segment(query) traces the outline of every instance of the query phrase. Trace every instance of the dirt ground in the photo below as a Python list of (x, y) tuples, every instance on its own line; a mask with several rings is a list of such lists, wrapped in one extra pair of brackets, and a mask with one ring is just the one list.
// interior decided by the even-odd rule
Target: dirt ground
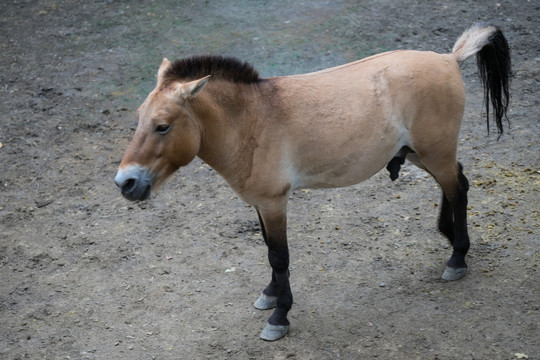
[[(539, 193), (540, 183), (539, 108), (540, 60), (540, 4), (536, 1), (341, 1), (263, 1), (5, 0), (0, 5), (0, 359), (540, 359)], [(391, 49), (410, 48), (448, 52), (461, 32), (477, 20), (500, 25), (511, 46), (514, 70), (509, 131), (498, 141), (495, 133), (487, 134), (475, 62), (472, 58), (462, 67), (467, 91), (467, 107), (459, 143), (459, 157), (470, 180), (469, 221), (471, 240), (468, 275), (456, 283), (439, 280), (452, 249), (435, 228), (440, 191), (434, 180), (410, 164), (405, 166), (396, 182), (391, 182), (385, 170), (360, 185), (341, 189), (296, 191), (289, 205), (289, 233), (291, 257), (291, 281), (295, 302), (290, 313), (291, 333), (276, 343), (263, 342), (258, 336), (270, 313), (256, 310), (252, 304), (269, 280), (270, 267), (254, 209), (241, 202), (214, 171), (198, 160), (181, 170), (146, 203), (130, 203), (122, 198), (112, 179), (137, 123), (134, 111), (154, 85), (156, 71), (163, 57), (173, 59), (194, 54), (227, 54), (251, 62), (264, 77), (313, 71)]]

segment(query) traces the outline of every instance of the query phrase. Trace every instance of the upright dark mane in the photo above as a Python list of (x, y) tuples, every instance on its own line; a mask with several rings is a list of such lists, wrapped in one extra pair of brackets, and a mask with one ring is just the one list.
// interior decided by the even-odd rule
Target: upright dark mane
[(211, 79), (221, 79), (236, 83), (250, 84), (259, 82), (261, 79), (257, 71), (247, 62), (242, 62), (235, 58), (219, 56), (194, 56), (174, 61), (169, 69), (165, 74), (164, 78), (165, 82), (169, 82), (177, 80), (195, 80), (211, 74)]

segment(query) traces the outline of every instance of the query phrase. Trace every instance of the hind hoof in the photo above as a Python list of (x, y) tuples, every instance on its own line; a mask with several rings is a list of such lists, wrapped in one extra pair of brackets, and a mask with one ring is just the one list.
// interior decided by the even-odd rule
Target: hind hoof
[(267, 323), (260, 335), (260, 338), (267, 341), (274, 341), (279, 339), (283, 337), (287, 334), (289, 329), (289, 325), (274, 325)]
[(442, 275), (442, 279), (444, 280), (453, 281), (458, 280), (462, 278), (466, 275), (467, 271), (467, 268), (454, 268), (447, 266), (443, 274)]
[(267, 310), (276, 307), (277, 301), (277, 297), (272, 296), (268, 296), (263, 293), (262, 293), (259, 298), (255, 301), (254, 306), (256, 308), (260, 310)]

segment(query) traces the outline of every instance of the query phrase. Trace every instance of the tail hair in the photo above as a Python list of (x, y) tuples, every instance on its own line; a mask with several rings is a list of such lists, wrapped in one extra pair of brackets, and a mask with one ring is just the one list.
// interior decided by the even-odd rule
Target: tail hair
[(481, 23), (474, 25), (463, 33), (456, 42), (452, 52), (459, 64), (471, 56), (476, 54), (480, 78), (484, 88), (484, 101), (486, 109), (486, 115), (488, 134), (490, 127), (489, 115), (490, 111), (490, 103), (493, 108), (493, 113), (498, 130), (499, 138), (503, 133), (503, 118), (509, 123), (507, 114), (510, 98), (510, 93), (509, 88), (511, 73), (511, 65), (510, 50), (506, 39), (501, 30), (497, 27)]

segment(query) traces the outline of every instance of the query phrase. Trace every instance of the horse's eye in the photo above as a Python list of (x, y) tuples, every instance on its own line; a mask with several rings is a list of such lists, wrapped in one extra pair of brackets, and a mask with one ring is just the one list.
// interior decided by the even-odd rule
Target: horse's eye
[(155, 133), (156, 132), (160, 134), (165, 134), (170, 130), (170, 126), (168, 125), (157, 125), (155, 129)]

